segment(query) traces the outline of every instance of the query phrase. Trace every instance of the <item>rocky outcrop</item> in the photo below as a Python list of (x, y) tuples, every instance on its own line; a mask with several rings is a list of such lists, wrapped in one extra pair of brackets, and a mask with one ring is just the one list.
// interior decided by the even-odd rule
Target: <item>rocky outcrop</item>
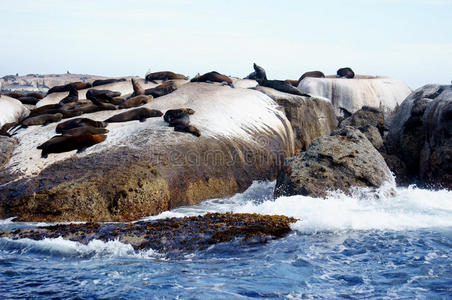
[(267, 95), (277, 102), (291, 124), (295, 137), (295, 152), (297, 154), (308, 149), (309, 145), (314, 141), (321, 136), (328, 135), (337, 128), (337, 121), (332, 104), (328, 100), (323, 98), (299, 96), (282, 92), (266, 87), (258, 86), (255, 89)]
[(240, 240), (241, 244), (249, 244), (264, 243), (268, 240), (284, 237), (291, 231), (290, 224), (296, 222), (296, 219), (282, 216), (272, 216), (252, 214), (226, 214), (212, 213), (201, 216), (167, 219), (152, 221), (143, 221), (132, 223), (111, 223), (63, 224), (32, 229), (18, 229), (11, 232), (0, 232), (0, 237), (7, 237), (13, 239), (27, 238), (35, 240), (41, 240), (45, 238), (56, 238), (60, 237), (85, 244), (95, 239), (106, 242), (116, 240), (131, 245), (135, 250), (150, 249), (165, 253), (169, 252), (176, 253), (182, 251), (188, 251), (201, 250), (218, 243)]
[[(294, 155), (294, 137), (290, 123), (272, 99), (258, 91), (206, 83), (187, 83), (174, 92), (158, 98), (142, 107), (159, 110), (163, 113), (169, 109), (188, 107), (196, 112), (190, 116), (190, 123), (201, 131), (201, 138), (182, 132), (176, 132), (161, 118), (150, 118), (143, 122), (135, 121), (108, 124), (107, 140), (87, 149), (81, 153), (70, 152), (51, 154), (47, 159), (41, 158), (41, 152), (36, 148), (55, 134), (55, 123), (43, 127), (33, 126), (19, 131), (16, 136), (19, 143), (10, 159), (0, 172), (0, 219), (16, 216), (18, 221), (126, 221), (156, 214), (178, 206), (195, 204), (207, 198), (225, 197), (244, 190), (255, 180), (276, 178), (280, 163), (284, 158)], [(119, 111), (101, 111), (82, 115), (97, 121), (103, 121)], [(63, 98), (65, 92), (48, 95), (58, 102), (57, 94)], [(117, 82), (120, 87), (125, 82)]]
[(275, 191), (275, 196), (302, 195), (317, 197), (326, 197), (329, 190), (341, 190), (348, 193), (353, 186), (378, 187), (385, 182), (393, 182), (391, 172), (380, 154), (360, 131), (350, 126), (346, 126), (336, 131), (330, 136), (320, 138), (312, 144), (307, 151), (286, 160), (284, 165), (278, 176)]
[(339, 78), (305, 78), (299, 83), (298, 88), (303, 93), (323, 97), (330, 99), (336, 110), (336, 114), (339, 116), (347, 117), (363, 107), (368, 106), (381, 109), (385, 115), (389, 115), (411, 92), (411, 89), (402, 81), (389, 78), (365, 76), (357, 76), (353, 79)]
[(13, 98), (1, 94), (0, 99), (0, 129), (4, 125), (8, 123), (15, 123), (23, 119), (29, 115), (30, 111), (19, 101)]
[(0, 169), (5, 165), (11, 156), (12, 153), (17, 144), (17, 141), (13, 138), (1, 135), (0, 136)]
[(409, 183), (417, 183), (422, 185), (452, 188), (452, 86), (427, 85), (416, 90), (402, 103), (395, 116), (386, 141), (386, 147), (389, 155), (395, 155), (406, 168), (406, 175)]

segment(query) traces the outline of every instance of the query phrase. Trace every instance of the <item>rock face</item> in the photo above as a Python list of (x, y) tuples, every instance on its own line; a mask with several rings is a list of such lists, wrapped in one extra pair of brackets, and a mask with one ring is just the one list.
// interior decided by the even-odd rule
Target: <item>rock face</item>
[(337, 121), (332, 104), (326, 98), (306, 97), (285, 93), (266, 87), (259, 86), (254, 89), (262, 92), (270, 97), (278, 103), (288, 119), (291, 123), (293, 131), (295, 135), (295, 152), (297, 154), (308, 149), (309, 145), (314, 141), (321, 136), (328, 135), (337, 128)]
[(4, 125), (8, 123), (12, 123), (17, 122), (23, 119), (29, 115), (30, 111), (19, 101), (13, 98), (3, 95), (0, 98), (0, 129)]
[(311, 145), (308, 150), (297, 156), (287, 159), (278, 176), (275, 191), (275, 196), (303, 195), (315, 197), (325, 197), (328, 190), (341, 190), (348, 193), (351, 187), (356, 186), (379, 187), (385, 182), (393, 182), (393, 178), (383, 158), (362, 133), (353, 127), (346, 126), (336, 131), (330, 136), (320, 138)]
[(5, 165), (11, 156), (12, 153), (17, 144), (17, 141), (13, 138), (8, 137), (6, 136), (0, 135), (0, 169)]
[(452, 189), (452, 86), (427, 85), (413, 92), (402, 104), (394, 117), (386, 142), (388, 154), (397, 156), (406, 167), (406, 175), (410, 183), (414, 182), (423, 185), (431, 185)]
[(391, 112), (411, 93), (411, 89), (402, 81), (389, 78), (364, 76), (357, 76), (353, 79), (339, 78), (305, 78), (299, 83), (298, 88), (303, 93), (323, 97), (330, 99), (336, 110), (337, 115), (346, 117), (360, 109), (364, 106), (379, 108), (384, 112), (385, 116)]
[(60, 237), (85, 244), (95, 239), (101, 240), (106, 242), (116, 240), (129, 244), (136, 250), (151, 249), (161, 252), (173, 252), (200, 250), (204, 249), (214, 244), (232, 241), (238, 239), (243, 243), (264, 243), (268, 240), (283, 237), (291, 231), (290, 224), (296, 222), (296, 219), (282, 216), (265, 216), (254, 214), (226, 214), (212, 213), (201, 216), (168, 219), (153, 221), (143, 221), (132, 223), (108, 223), (66, 224), (42, 227), (35, 229), (19, 229), (12, 232), (0, 232), (0, 237), (6, 237), (14, 239), (27, 238), (38, 240)]
[[(47, 159), (41, 158), (41, 151), (35, 148), (55, 135), (55, 123), (42, 127), (35, 126), (20, 130), (15, 137), (19, 142), (10, 159), (0, 171), (0, 219), (17, 216), (19, 221), (122, 221), (135, 220), (144, 216), (153, 215), (178, 206), (195, 204), (207, 198), (224, 197), (244, 190), (256, 179), (275, 179), (282, 159), (294, 155), (294, 138), (291, 124), (272, 99), (258, 91), (206, 83), (187, 83), (174, 92), (158, 98), (142, 107), (163, 111), (187, 106), (196, 112), (190, 116), (190, 123), (201, 131), (202, 135), (198, 138), (190, 134), (175, 131), (161, 118), (151, 118), (143, 122), (135, 121), (108, 124), (107, 140), (77, 154), (73, 151), (49, 155)], [(97, 121), (103, 121), (119, 111), (101, 111), (82, 115)], [(57, 95), (51, 94), (55, 101), (59, 101)], [(62, 97), (66, 93), (54, 93)]]

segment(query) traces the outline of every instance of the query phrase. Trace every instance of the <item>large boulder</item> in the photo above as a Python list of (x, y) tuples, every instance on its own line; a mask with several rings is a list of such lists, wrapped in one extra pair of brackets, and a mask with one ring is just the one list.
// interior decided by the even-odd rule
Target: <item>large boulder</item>
[(346, 117), (360, 109), (364, 106), (368, 106), (381, 109), (385, 115), (389, 115), (412, 91), (406, 84), (399, 80), (383, 77), (357, 76), (353, 79), (339, 78), (314, 78), (308, 77), (301, 80), (298, 86), (302, 93), (323, 97), (330, 99), (336, 110), (337, 115)]
[(309, 145), (314, 141), (321, 136), (328, 135), (337, 128), (337, 119), (335, 115), (334, 109), (331, 103), (328, 99), (316, 97), (307, 97), (284, 93), (268, 87), (257, 86), (255, 89), (262, 92), (270, 97), (278, 103), (290, 122), (295, 136), (295, 150), (297, 154), (308, 149)]
[(423, 185), (452, 188), (452, 86), (436, 85), (430, 84), (418, 89), (408, 96), (398, 109), (387, 137), (386, 146), (388, 154), (397, 156), (406, 168), (406, 175), (409, 183), (417, 183)]
[(359, 130), (348, 125), (337, 130), (330, 136), (320, 138), (312, 144), (307, 151), (286, 160), (284, 165), (278, 176), (275, 191), (275, 196), (305, 195), (315, 197), (326, 197), (329, 190), (341, 190), (345, 192), (350, 192), (350, 188), (356, 186), (377, 188), (387, 181), (393, 183), (393, 177), (382, 156)]
[[(134, 121), (108, 124), (107, 140), (78, 153), (74, 151), (49, 155), (47, 159), (41, 158), (41, 151), (36, 147), (55, 135), (55, 123), (43, 127), (33, 126), (19, 131), (16, 136), (19, 143), (10, 159), (0, 172), (0, 219), (17, 216), (19, 221), (127, 221), (158, 213), (178, 206), (195, 204), (207, 198), (224, 197), (245, 190), (254, 180), (275, 179), (282, 159), (294, 155), (294, 137), (290, 123), (274, 101), (263, 93), (254, 90), (204, 83), (187, 83), (172, 93), (158, 98), (143, 106), (164, 112), (169, 109), (188, 107), (196, 112), (190, 116), (191, 124), (199, 129), (202, 136), (198, 138), (188, 133), (176, 132), (161, 118), (150, 118), (144, 122)], [(97, 121), (103, 121), (120, 111), (102, 111), (83, 115)]]
[(4, 95), (0, 95), (0, 129), (4, 125), (8, 123), (14, 123), (19, 121), (27, 117), (30, 112), (21, 102), (16, 99)]

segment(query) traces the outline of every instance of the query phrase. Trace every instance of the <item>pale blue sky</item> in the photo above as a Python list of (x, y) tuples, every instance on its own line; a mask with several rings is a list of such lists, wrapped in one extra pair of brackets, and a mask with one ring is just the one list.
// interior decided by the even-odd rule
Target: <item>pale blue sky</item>
[(275, 79), (297, 79), (304, 71), (319, 70), (332, 75), (339, 67), (350, 66), (359, 74), (384, 75), (404, 80), (413, 88), (429, 83), (449, 83), (452, 78), (452, 0), (417, 0), (265, 1), (207, 1), (160, 0), (150, 1), (90, 1), (24, 0), (6, 1), (0, 0), (0, 21), (1, 45), (0, 74), (55, 73), (71, 72), (112, 76), (133, 75), (143, 76), (149, 70), (170, 70), (190, 75), (215, 70), (228, 75), (243, 77), (252, 71), (252, 63), (256, 62), (265, 68), (269, 77)]

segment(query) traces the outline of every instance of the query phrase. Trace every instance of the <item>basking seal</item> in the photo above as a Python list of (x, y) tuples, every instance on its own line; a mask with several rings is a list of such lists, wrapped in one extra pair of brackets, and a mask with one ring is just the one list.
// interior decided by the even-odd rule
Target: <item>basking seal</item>
[(175, 126), (174, 127), (174, 131), (183, 132), (191, 133), (192, 134), (196, 136), (196, 137), (200, 137), (201, 136), (201, 132), (195, 127), (191, 125), (177, 125)]
[(10, 92), (4, 95), (6, 95), (6, 96), (17, 99), (24, 97), (26, 96), (22, 93), (16, 92)]
[(103, 141), (106, 139), (106, 135), (102, 134), (95, 134), (85, 133), (83, 134), (75, 135), (71, 135), (55, 136), (41, 145), (36, 148), (38, 149), (42, 149), (41, 157), (46, 158), (49, 153), (59, 153), (66, 152), (74, 150), (82, 151), (87, 148)]
[(179, 109), (171, 109), (165, 112), (164, 119), (166, 122), (171, 123), (175, 120), (178, 119), (182, 118), (186, 115), (191, 115), (195, 113), (195, 112), (193, 109), (189, 108), (181, 108)]
[(95, 104), (104, 103), (111, 103), (111, 100), (116, 97), (118, 97), (122, 94), (119, 92), (115, 92), (108, 90), (103, 90), (89, 89), (86, 94), (86, 98), (90, 100)]
[(31, 92), (29, 93), (28, 93), (24, 96), (29, 97), (33, 97), (41, 100), (42, 99), (44, 98), (44, 95), (40, 93), (36, 92)]
[(48, 95), (55, 92), (67, 92), (69, 91), (71, 86), (78, 90), (84, 89), (92, 87), (92, 84), (90, 83), (77, 82), (73, 82), (65, 85), (51, 87), (48, 91), (47, 94)]
[(233, 84), (232, 79), (225, 75), (219, 73), (215, 71), (212, 71), (196, 77), (192, 79), (191, 78), (191, 82), (219, 82), (221, 83), (226, 82), (229, 86), (234, 87)]
[(310, 97), (310, 95), (304, 94), (299, 90), (288, 83), (284, 81), (278, 80), (263, 80), (257, 79), (257, 82), (262, 86), (272, 88), (282, 92), (293, 94), (297, 95)]
[(284, 81), (295, 87), (299, 86), (298, 85), (298, 80), (292, 80), (288, 79)]
[(124, 101), (119, 107), (121, 109), (136, 107), (142, 105), (143, 105), (153, 100), (153, 96), (139, 95), (138, 96), (132, 97)]
[(308, 71), (310, 72), (306, 72), (299, 78), (298, 83), (298, 85), (300, 81), (307, 77), (320, 78), (325, 78), (325, 76), (323, 72), (319, 71)]
[(69, 94), (58, 103), (62, 104), (66, 104), (78, 101), (79, 100), (78, 93), (77, 89), (73, 86), (70, 86), (69, 89)]
[(81, 111), (85, 114), (90, 113), (101, 111), (110, 110), (117, 110), (117, 108), (115, 105), (108, 103), (101, 103), (95, 104), (90, 103), (82, 105), (81, 106), (76, 109), (80, 111)]
[(35, 104), (40, 101), (40, 99), (30, 96), (29, 97), (28, 95), (17, 99), (18, 100), (23, 104), (33, 105), (37, 105)]
[(155, 72), (147, 74), (145, 77), (146, 82), (149, 81), (156, 83), (155, 79), (156, 80), (162, 80), (164, 81), (178, 79), (188, 79), (185, 75), (181, 74), (179, 74), (169, 71), (161, 71), (159, 72)]
[(29, 126), (44, 125), (46, 125), (50, 123), (55, 122), (61, 121), (63, 114), (59, 113), (55, 113), (57, 114), (44, 114), (37, 116), (24, 119), (21, 123), (20, 122), (21, 127), (25, 128)]
[(162, 111), (151, 109), (146, 108), (142, 107), (144, 108), (139, 108), (127, 111), (113, 116), (104, 121), (105, 122), (109, 123), (118, 122), (125, 122), (135, 120), (140, 120), (138, 121), (143, 122), (148, 118), (155, 117), (159, 117), (163, 115)]
[(91, 126), (83, 126), (81, 127), (77, 127), (66, 130), (63, 130), (62, 133), (64, 135), (77, 135), (89, 133), (90, 134), (104, 134), (109, 132), (108, 129), (104, 128), (95, 127)]
[(70, 129), (80, 127), (89, 126), (99, 128), (105, 128), (108, 124), (104, 122), (99, 121), (95, 121), (91, 119), (87, 118), (77, 118), (75, 119), (69, 120), (58, 124), (56, 128), (56, 133), (61, 133)]
[(145, 95), (145, 91), (141, 86), (136, 80), (132, 78), (131, 81), (133, 88), (133, 92), (131, 96), (132, 97), (134, 97), (140, 95)]
[(107, 84), (119, 82), (126, 81), (126, 79), (124, 78), (117, 79), (111, 78), (113, 79), (105, 79), (97, 80), (93, 81), (92, 86), (93, 87), (99, 86), (101, 85), (105, 85)]
[(355, 74), (351, 68), (347, 67), (343, 68), (339, 68), (341, 69), (337, 70), (337, 77), (342, 78), (347, 78), (351, 79), (354, 78)]
[(177, 89), (177, 87), (174, 81), (168, 81), (159, 85), (154, 88), (146, 89), (145, 91), (145, 95), (150, 95), (154, 97), (155, 98), (163, 96), (167, 94), (171, 93)]
[(255, 63), (253, 63), (253, 67), (255, 71), (255, 78), (256, 80), (260, 79), (263, 80), (267, 80), (267, 78), (265, 70), (261, 67), (259, 66)]

